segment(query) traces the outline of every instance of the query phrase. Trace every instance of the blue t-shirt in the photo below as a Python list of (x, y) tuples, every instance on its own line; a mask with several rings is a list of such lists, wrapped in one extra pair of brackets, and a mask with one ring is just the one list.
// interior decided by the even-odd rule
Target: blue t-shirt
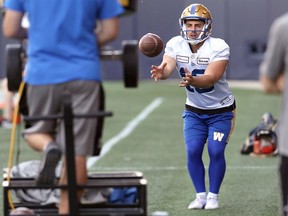
[(23, 0), (5, 0), (5, 7), (8, 9), (28, 14), (29, 21), (30, 25), (28, 35), (28, 59), (24, 81), (32, 85), (40, 85), (61, 83), (73, 80), (94, 80), (101, 81), (101, 77), (99, 53), (99, 49), (94, 32), (96, 25), (96, 20), (107, 19), (120, 15), (124, 10), (117, 0)]

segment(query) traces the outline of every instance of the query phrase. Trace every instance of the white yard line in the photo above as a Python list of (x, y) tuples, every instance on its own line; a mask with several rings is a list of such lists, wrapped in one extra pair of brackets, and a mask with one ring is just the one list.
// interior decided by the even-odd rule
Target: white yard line
[(131, 134), (131, 133), (142, 121), (146, 119), (149, 114), (153, 111), (163, 102), (163, 98), (156, 98), (153, 102), (148, 105), (140, 114), (130, 121), (122, 131), (117, 135), (113, 137), (104, 144), (103, 147), (99, 156), (91, 157), (88, 159), (87, 163), (87, 167), (88, 169), (92, 167), (95, 163), (107, 154), (112, 148), (112, 147)]

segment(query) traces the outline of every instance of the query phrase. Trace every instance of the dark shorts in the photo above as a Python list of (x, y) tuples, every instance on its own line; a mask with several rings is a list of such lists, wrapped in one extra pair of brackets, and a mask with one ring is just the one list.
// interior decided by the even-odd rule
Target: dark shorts
[[(73, 81), (61, 84), (51, 85), (32, 86), (28, 85), (27, 94), (27, 100), (29, 112), (29, 116), (44, 116), (56, 114), (60, 114), (61, 112), (63, 98), (66, 94), (71, 95), (72, 103), (72, 109), (74, 114), (79, 114), (96, 113), (100, 109), (102, 101), (101, 93), (102, 95), (101, 83), (93, 81)], [(75, 154), (83, 156), (92, 155), (95, 147), (96, 132), (97, 124), (100, 122), (95, 118), (74, 118), (74, 134)], [(24, 134), (33, 133), (47, 133), (52, 135), (60, 146), (64, 153), (65, 151), (65, 142), (64, 123), (60, 120), (56, 120), (54, 121), (41, 121), (33, 122), (32, 126), (24, 130)]]

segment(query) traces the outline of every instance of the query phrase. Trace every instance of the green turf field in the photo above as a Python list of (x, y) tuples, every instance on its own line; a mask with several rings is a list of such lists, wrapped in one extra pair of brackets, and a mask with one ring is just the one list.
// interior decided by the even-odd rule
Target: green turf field
[[(100, 171), (115, 171), (137, 170), (142, 172), (148, 181), (148, 212), (150, 216), (153, 211), (168, 211), (170, 216), (186, 216), (190, 215), (197, 216), (207, 215), (236, 216), (274, 216), (278, 215), (279, 198), (277, 172), (277, 157), (263, 158), (257, 158), (241, 155), (240, 150), (243, 142), (251, 129), (258, 124), (264, 112), (269, 111), (277, 118), (280, 107), (280, 96), (266, 95), (259, 90), (249, 90), (232, 88), (237, 101), (237, 118), (234, 132), (226, 151), (227, 167), (226, 175), (220, 191), (219, 203), (221, 208), (217, 210), (188, 210), (187, 206), (194, 198), (195, 194), (186, 169), (185, 152), (182, 134), (182, 122), (181, 115), (184, 107), (185, 97), (183, 89), (177, 87), (177, 80), (173, 81), (155, 83), (151, 81), (141, 81), (137, 89), (126, 89), (121, 82), (105, 82), (107, 111), (113, 111), (114, 117), (106, 119), (104, 133), (104, 143), (109, 143), (113, 137), (119, 137), (119, 134), (126, 134), (123, 130), (129, 128), (129, 132), (115, 143), (111, 150), (91, 167), (91, 172)], [(0, 128), (0, 145), (1, 169), (7, 166), (9, 148), (10, 130)], [(15, 154), (20, 146), (20, 161), (35, 159), (40, 159), (40, 155), (27, 148), (25, 143), (19, 138), (21, 144), (16, 144)], [(209, 162), (206, 151), (203, 157), (207, 166)], [(1, 214), (3, 200), (2, 191), (0, 195)], [(152, 109), (147, 111), (148, 107)]]

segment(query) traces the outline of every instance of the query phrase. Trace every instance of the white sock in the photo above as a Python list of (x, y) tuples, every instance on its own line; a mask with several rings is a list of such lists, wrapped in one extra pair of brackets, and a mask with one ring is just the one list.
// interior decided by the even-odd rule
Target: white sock
[(202, 193), (196, 193), (196, 197), (199, 197), (203, 199), (203, 198), (206, 199), (206, 193), (204, 192), (200, 192)]
[(210, 197), (216, 199), (218, 198), (218, 194), (213, 193), (209, 192), (207, 197)]
[(53, 144), (53, 141), (51, 141), (49, 142), (43, 146), (43, 147), (42, 151), (45, 151), (47, 147), (50, 143)]
[(46, 145), (44, 145), (42, 150), (44, 153), (48, 145), (47, 143)]

